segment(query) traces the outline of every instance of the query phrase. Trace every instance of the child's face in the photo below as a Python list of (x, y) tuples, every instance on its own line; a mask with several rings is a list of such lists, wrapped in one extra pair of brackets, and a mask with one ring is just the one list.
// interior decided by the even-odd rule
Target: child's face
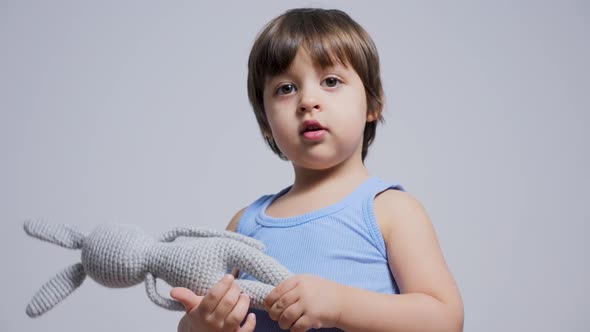
[[(300, 48), (293, 61), (285, 73), (267, 78), (264, 90), (264, 107), (272, 132), (272, 136), (281, 151), (293, 162), (307, 168), (322, 169), (334, 166), (352, 157), (361, 160), (363, 133), (366, 122), (374, 119), (367, 115), (367, 104), (364, 86), (360, 78), (351, 66), (345, 66), (338, 64), (331, 68), (322, 69), (319, 65), (314, 64), (311, 58), (304, 49)], [(317, 120), (325, 130), (322, 137), (318, 139), (308, 139), (300, 132), (305, 120)]]

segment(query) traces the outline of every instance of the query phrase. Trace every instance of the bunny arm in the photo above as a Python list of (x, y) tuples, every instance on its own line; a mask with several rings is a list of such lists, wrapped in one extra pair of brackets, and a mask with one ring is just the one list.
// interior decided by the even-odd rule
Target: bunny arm
[(158, 292), (156, 286), (156, 279), (151, 273), (147, 273), (145, 281), (146, 291), (150, 300), (157, 305), (163, 308), (171, 310), (180, 311), (184, 311), (185, 309), (183, 305), (178, 301), (161, 296)]
[(71, 249), (78, 249), (82, 248), (83, 241), (85, 236), (74, 227), (75, 226), (46, 223), (39, 221), (26, 220), (24, 223), (24, 229), (27, 234), (38, 239), (59, 245), (60, 246)]
[(174, 241), (177, 237), (223, 237), (233, 239), (239, 241), (259, 250), (264, 251), (264, 245), (262, 242), (250, 237), (237, 233), (229, 231), (220, 231), (202, 228), (179, 227), (174, 229), (163, 234), (159, 239), (159, 241), (164, 242), (170, 242)]
[[(250, 307), (262, 310), (266, 310), (263, 303), (264, 299), (274, 287), (270, 285), (257, 281), (247, 280), (235, 280), (242, 292), (248, 294), (251, 300)], [(157, 305), (165, 309), (177, 311), (184, 311), (185, 307), (178, 301), (161, 296), (157, 291), (156, 282), (156, 278), (151, 273), (147, 273), (145, 283), (147, 293), (150, 300)]]
[(267, 310), (264, 306), (264, 300), (266, 297), (272, 290), (274, 286), (257, 281), (241, 279), (237, 279), (236, 282), (240, 288), (242, 292), (248, 294), (251, 300), (250, 307), (257, 309), (263, 310)]
[(64, 299), (82, 284), (86, 276), (82, 263), (76, 263), (64, 269), (43, 285), (39, 291), (34, 296), (27, 306), (26, 311), (27, 315), (33, 318), (41, 315), (52, 308)]

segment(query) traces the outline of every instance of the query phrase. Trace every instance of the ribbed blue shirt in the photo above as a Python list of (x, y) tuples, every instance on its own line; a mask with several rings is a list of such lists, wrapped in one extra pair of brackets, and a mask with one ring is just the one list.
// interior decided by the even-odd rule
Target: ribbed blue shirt
[[(290, 190), (292, 186), (287, 187), (275, 194), (262, 196), (246, 208), (237, 226), (237, 232), (258, 239), (265, 244), (267, 254), (273, 257), (295, 274), (313, 274), (346, 285), (388, 294), (399, 294), (398, 287), (389, 268), (383, 236), (375, 218), (373, 203), (377, 194), (388, 189), (405, 190), (400, 184), (386, 182), (372, 175), (354, 190), (338, 202), (320, 209), (300, 215), (284, 218), (276, 218), (268, 216), (265, 211), (272, 202)], [(283, 331), (276, 322), (271, 320), (266, 311), (251, 310), (256, 314), (256, 331)], [(252, 276), (242, 273), (238, 278), (255, 280)], [(337, 329), (319, 329), (323, 331), (341, 331)]]

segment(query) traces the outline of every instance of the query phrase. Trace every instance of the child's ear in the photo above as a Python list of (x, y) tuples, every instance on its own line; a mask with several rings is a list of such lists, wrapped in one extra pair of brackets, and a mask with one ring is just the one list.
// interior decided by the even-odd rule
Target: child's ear
[(379, 120), (381, 114), (381, 110), (376, 110), (374, 111), (368, 111), (367, 114), (367, 122), (373, 122), (377, 120)]

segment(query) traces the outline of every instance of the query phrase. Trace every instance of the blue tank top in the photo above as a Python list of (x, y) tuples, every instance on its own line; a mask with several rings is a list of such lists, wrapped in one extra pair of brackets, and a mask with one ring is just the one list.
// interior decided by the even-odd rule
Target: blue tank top
[[(265, 252), (280, 262), (294, 274), (313, 274), (346, 285), (388, 294), (400, 294), (388, 264), (384, 240), (374, 214), (373, 205), (374, 198), (378, 193), (390, 189), (406, 191), (401, 185), (386, 182), (374, 176), (368, 178), (352, 192), (338, 202), (315, 211), (296, 216), (284, 218), (274, 218), (265, 214), (266, 208), (275, 200), (290, 190), (292, 185), (275, 194), (262, 196), (246, 208), (238, 223), (237, 232), (258, 239), (266, 245)], [(252, 309), (256, 316), (256, 331), (283, 331), (276, 322), (270, 319), (267, 312)], [(251, 276), (241, 272), (239, 278), (243, 279), (256, 280)], [(341, 331), (338, 329), (320, 329), (324, 331)]]

